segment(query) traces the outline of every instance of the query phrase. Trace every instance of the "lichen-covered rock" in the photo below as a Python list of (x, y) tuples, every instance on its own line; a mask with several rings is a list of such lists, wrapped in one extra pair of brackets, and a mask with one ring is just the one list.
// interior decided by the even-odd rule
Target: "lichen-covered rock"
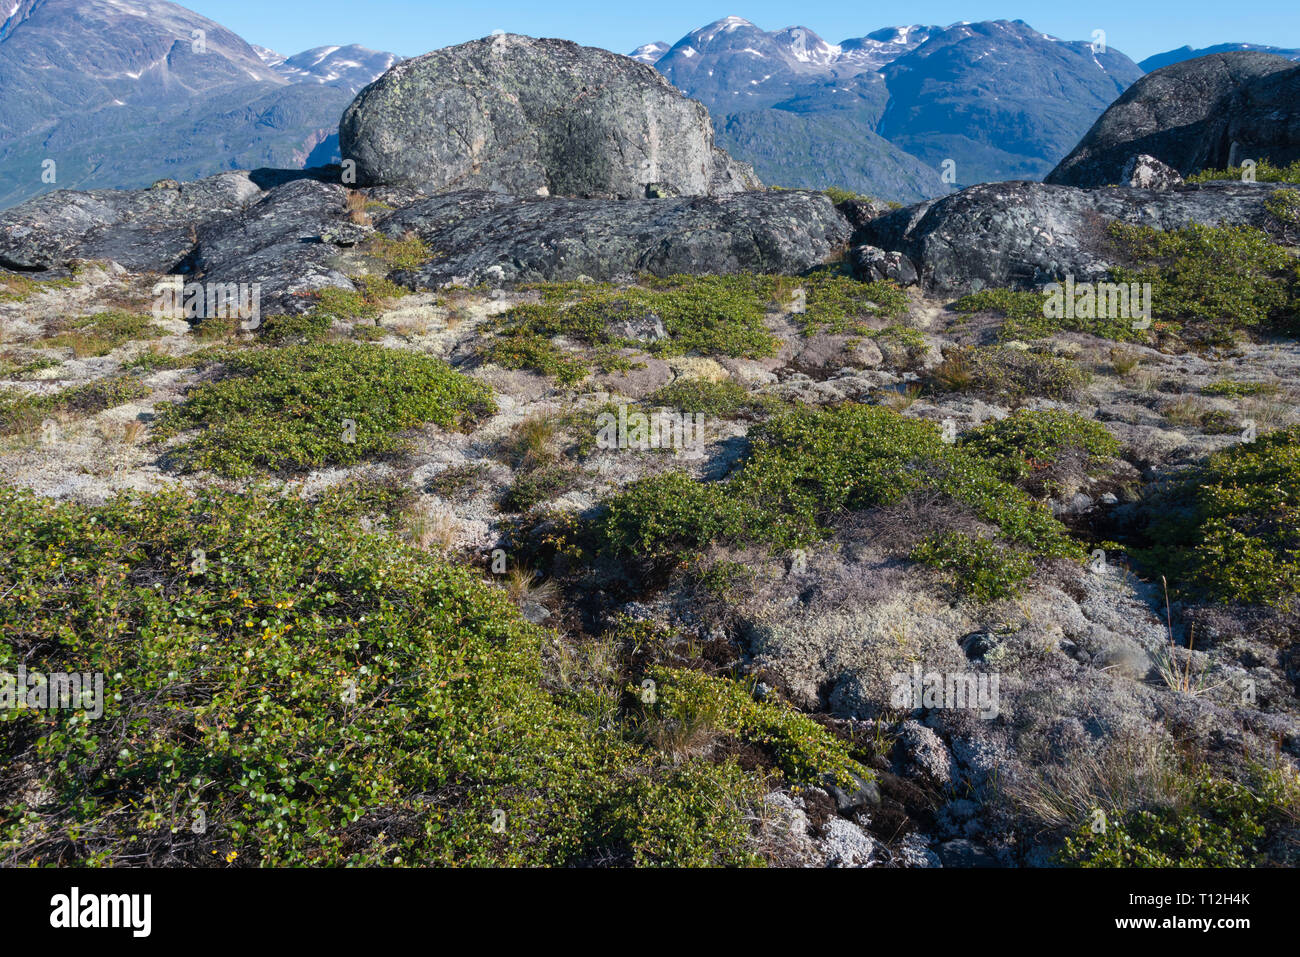
[(1125, 163), (1136, 153), (1147, 153), (1185, 175), (1239, 164), (1243, 159), (1268, 159), (1282, 166), (1300, 157), (1300, 66), (1282, 56), (1251, 51), (1221, 53), (1173, 64), (1141, 78), (1107, 109), (1084, 138), (1045, 179), (1047, 183), (1083, 187), (1097, 187), (1122, 183)]
[(1160, 191), (1120, 189), (1084, 189), (1027, 182), (980, 184), (944, 198), (903, 209), (872, 221), (858, 233), (861, 239), (883, 249), (902, 253), (919, 267), (921, 285), (928, 291), (957, 295), (987, 287), (1033, 288), (1071, 275), (1080, 282), (1101, 279), (1116, 263), (1119, 250), (1107, 233), (1107, 224), (1115, 221), (1170, 230), (1194, 223), (1265, 226), (1272, 218), (1265, 205), (1272, 192), (1285, 186), (1273, 183), (1248, 184), (1226, 181)]
[(849, 259), (854, 277), (863, 281), (891, 280), (904, 287), (913, 285), (917, 282), (918, 274), (915, 265), (905, 256), (898, 252), (887, 252), (871, 245), (859, 245), (850, 250)]
[(1178, 186), (1184, 185), (1183, 177), (1174, 169), (1156, 158), (1147, 154), (1137, 154), (1129, 159), (1121, 174), (1121, 184), (1131, 188), (1148, 189), (1162, 191)]
[(828, 868), (849, 868), (868, 867), (880, 864), (888, 859), (888, 854), (882, 844), (851, 822), (840, 818), (831, 818), (825, 826), (825, 836), (822, 846)]
[(945, 786), (952, 781), (951, 759), (946, 746), (934, 730), (913, 720), (904, 722), (900, 730), (898, 745), (902, 755), (902, 762), (906, 771), (918, 774), (935, 784)]
[(340, 123), (340, 147), (344, 158), (355, 162), (359, 183), (414, 186), (435, 190), (491, 189), (522, 195), (634, 198), (679, 195), (725, 195), (758, 186), (752, 171), (715, 147), (707, 109), (674, 88), (650, 66), (610, 52), (565, 41), (502, 34), (443, 49), (397, 64), (357, 96)]
[(420, 236), (434, 253), (431, 260), (417, 270), (398, 274), (397, 279), (418, 288), (434, 288), (453, 283), (469, 285), (588, 278), (603, 280), (645, 272), (656, 274), (730, 274), (744, 271), (797, 274), (830, 260), (849, 238), (850, 226), (823, 194), (803, 191), (754, 191), (726, 197), (641, 200), (520, 199), (493, 192), (469, 191), (444, 194), (411, 204), (377, 224), (382, 233), (398, 238), (410, 230)]

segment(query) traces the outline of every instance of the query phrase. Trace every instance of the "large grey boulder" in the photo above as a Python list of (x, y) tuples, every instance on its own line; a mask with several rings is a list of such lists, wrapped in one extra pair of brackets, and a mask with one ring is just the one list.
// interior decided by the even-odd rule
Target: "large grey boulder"
[(1285, 184), (1221, 182), (1163, 190), (1112, 188), (1087, 190), (1028, 182), (1007, 182), (974, 186), (947, 197), (899, 210), (870, 222), (856, 233), (853, 242), (903, 254), (918, 267), (922, 288), (935, 293), (958, 295), (988, 287), (1034, 288), (1072, 276), (1079, 281), (1097, 281), (1120, 262), (1121, 252), (1107, 232), (1111, 221), (1173, 230), (1193, 223), (1266, 226), (1273, 218), (1264, 205), (1271, 194)]
[(429, 262), (414, 272), (398, 273), (396, 279), (418, 288), (434, 288), (453, 283), (471, 285), (588, 278), (603, 280), (645, 272), (656, 274), (802, 273), (834, 258), (850, 237), (849, 224), (822, 193), (799, 191), (754, 191), (727, 197), (642, 200), (520, 199), (483, 190), (444, 194), (413, 203), (376, 224), (383, 233), (396, 238), (414, 231), (434, 253)]
[(354, 161), (360, 185), (403, 185), (431, 190), (489, 189), (525, 196), (640, 198), (649, 195), (727, 195), (758, 186), (751, 170), (715, 147), (707, 109), (674, 88), (651, 67), (623, 56), (565, 41), (502, 34), (443, 49), (397, 64), (357, 96), (340, 122), (340, 148), (345, 159)]
[(1176, 63), (1141, 78), (1111, 105), (1069, 155), (1044, 179), (1047, 183), (1092, 188), (1120, 183), (1126, 162), (1136, 154), (1149, 154), (1186, 176), (1204, 169), (1219, 169), (1264, 157), (1281, 166), (1300, 157), (1300, 66), (1285, 57), (1257, 52), (1227, 52)]

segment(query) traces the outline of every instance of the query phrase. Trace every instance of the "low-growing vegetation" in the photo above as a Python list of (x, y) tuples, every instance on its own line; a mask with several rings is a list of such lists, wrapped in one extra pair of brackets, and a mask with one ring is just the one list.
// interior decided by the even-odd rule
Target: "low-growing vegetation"
[(1129, 810), (1115, 819), (1092, 820), (1066, 839), (1061, 856), (1064, 863), (1085, 867), (1174, 868), (1178, 867), (1241, 868), (1267, 864), (1267, 848), (1278, 825), (1294, 821), (1300, 810), (1300, 780), (1284, 766), (1277, 769), (1255, 769), (1253, 782), (1244, 783), (1217, 777), (1207, 767), (1180, 779), (1178, 792), (1170, 796), (1167, 804)]
[(45, 394), (36, 394), (14, 390), (0, 391), (0, 436), (34, 432), (41, 428), (46, 418), (59, 415), (92, 415), (147, 396), (150, 392), (136, 377), (129, 375), (117, 375)]
[(1060, 469), (1076, 469), (1085, 475), (1100, 475), (1120, 451), (1119, 443), (1102, 424), (1073, 413), (1055, 410), (1033, 411), (1022, 409), (1003, 419), (990, 422), (961, 436), (959, 444), (986, 462), (1001, 479), (1040, 493), (1053, 490), (1056, 486), (1053, 476)]
[[(789, 312), (809, 334), (818, 331), (872, 331), (867, 320), (896, 318), (906, 312), (907, 295), (891, 283), (862, 283), (828, 272), (800, 278), (761, 275), (642, 277), (640, 286), (624, 288), (605, 283), (553, 283), (535, 287), (541, 302), (520, 304), (490, 321), (486, 328), (494, 337), (484, 349), (484, 357), (508, 368), (531, 369), (571, 384), (588, 375), (593, 360), (618, 348), (639, 349), (656, 356), (696, 355), (762, 358), (775, 354), (779, 342), (765, 324), (769, 311)], [(579, 351), (563, 348), (553, 340), (561, 337)]]
[(1149, 530), (1151, 546), (1137, 552), (1146, 566), (1167, 577), (1171, 588), (1185, 595), (1223, 602), (1292, 608), (1300, 595), (1300, 427), (1291, 427), (1236, 444), (1211, 456), (1207, 463), (1175, 487), (1155, 495), (1148, 504), (1156, 515)]
[(645, 405), (652, 407), (666, 407), (690, 414), (699, 414), (720, 418), (734, 418), (750, 412), (762, 410), (767, 404), (753, 396), (743, 387), (732, 381), (715, 382), (701, 379), (679, 379), (657, 390), (646, 398)]
[(1149, 333), (1135, 327), (1134, 318), (1128, 317), (1050, 315), (1049, 304), (1051, 296), (1048, 292), (1005, 289), (987, 289), (961, 296), (952, 306), (954, 310), (964, 313), (993, 312), (1004, 317), (997, 334), (1002, 341), (1043, 339), (1065, 330), (1087, 333), (1116, 341), (1146, 342), (1149, 337)]
[[(906, 418), (886, 408), (850, 405), (820, 410), (798, 409), (777, 416), (752, 430), (750, 455), (735, 476), (723, 482), (700, 482), (678, 472), (634, 482), (611, 500), (599, 533), (605, 549), (624, 557), (657, 561), (676, 561), (710, 543), (755, 544), (791, 548), (819, 540), (840, 514), (899, 503), (910, 494), (922, 493), (952, 502), (997, 530), (1000, 548), (1038, 557), (1079, 557), (1080, 551), (1049, 512), (1021, 491), (998, 478), (984, 461), (945, 441), (933, 423)], [(1020, 564), (1008, 570), (1022, 579), (1029, 569)], [(1019, 579), (1005, 581), (1004, 591), (1014, 590)]]
[(0, 271), (0, 302), (9, 301), (23, 302), (42, 292), (66, 288), (76, 285), (75, 277), (42, 280), (18, 273)]
[(192, 388), (181, 403), (163, 408), (155, 435), (163, 439), (198, 429), (171, 452), (185, 470), (208, 469), (230, 477), (244, 477), (262, 469), (277, 472), (356, 463), (370, 457), (398, 452), (406, 447), (403, 433), (429, 422), (451, 430), (463, 427), (493, 409), (489, 389), (451, 370), (445, 363), (424, 355), (353, 342), (248, 350), (223, 356), (221, 378)]
[(274, 315), (267, 317), (257, 330), (263, 340), (276, 344), (302, 344), (318, 342), (327, 338), (335, 322), (346, 323), (374, 323), (381, 314), (386, 303), (393, 299), (408, 295), (409, 291), (382, 277), (372, 276), (361, 276), (353, 278), (354, 290), (331, 287), (319, 290), (314, 296), (312, 308), (305, 313), (288, 315)]
[(975, 392), (1016, 401), (1037, 397), (1065, 400), (1076, 399), (1089, 382), (1090, 375), (1074, 361), (1062, 357), (1045, 355), (1010, 345), (953, 349), (945, 355), (944, 361), (931, 372), (929, 383), (932, 389), (949, 392)]
[(86, 316), (63, 319), (52, 325), (52, 334), (35, 344), (41, 348), (67, 348), (77, 358), (104, 356), (130, 341), (161, 338), (165, 334), (164, 330), (154, 324), (149, 316), (120, 311), (108, 311)]
[(1300, 331), (1300, 262), (1292, 252), (1273, 242), (1266, 232), (1249, 226), (1208, 226), (1193, 224), (1178, 230), (1163, 231), (1152, 228), (1114, 224), (1109, 229), (1115, 242), (1137, 265), (1114, 270), (1113, 279), (1123, 283), (1151, 283), (1152, 318), (1169, 324), (1184, 339), (1214, 343), (1232, 342), (1233, 334), (1241, 330), (1277, 330), (1294, 334)]
[(433, 253), (422, 239), (412, 231), (399, 238), (394, 238), (379, 233), (372, 237), (367, 246), (367, 251), (386, 265), (392, 270), (415, 270), (433, 258)]
[[(1254, 177), (1256, 182), (1279, 182), (1300, 184), (1300, 161), (1296, 161), (1286, 166), (1276, 166), (1267, 159), (1262, 159), (1254, 166)], [(1185, 178), (1188, 183), (1203, 183), (1227, 180), (1242, 181), (1245, 168), (1240, 165), (1223, 169), (1206, 169)]]
[[(0, 490), (0, 665), (104, 674), (101, 721), (77, 711), (0, 710), (0, 744), (9, 773), (0, 784), (0, 862), (35, 865), (329, 866), (334, 865), (727, 865), (763, 863), (752, 842), (756, 805), (782, 775), (793, 783), (867, 774), (822, 728), (777, 704), (755, 701), (740, 684), (676, 671), (658, 671), (658, 703), (630, 695), (603, 727), (590, 719), (583, 693), (552, 694), (540, 680), (545, 632), (523, 620), (500, 589), (388, 536), (359, 530), (357, 520), (384, 502), (365, 488), (347, 486), (318, 503), (248, 494), (122, 498), (98, 508), (45, 502), (28, 493)], [(645, 727), (694, 714), (770, 751), (774, 770), (743, 770), (725, 751), (683, 755), (660, 750)]]

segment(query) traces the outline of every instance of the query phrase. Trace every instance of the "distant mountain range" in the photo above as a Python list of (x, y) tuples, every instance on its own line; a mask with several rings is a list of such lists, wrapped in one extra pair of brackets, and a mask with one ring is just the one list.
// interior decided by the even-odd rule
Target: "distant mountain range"
[(357, 91), (399, 58), (356, 47), (326, 47), (285, 58), (254, 47), (220, 25), (175, 4), (153, 0), (17, 0), (0, 0), (0, 13), (12, 6), (0, 25), (0, 208), (54, 188), (141, 187), (165, 177), (184, 181), (226, 169), (265, 166), (298, 167), (337, 161), (337, 119)]
[[(979, 181), (1042, 177), (1073, 147), (1104, 109), (1146, 70), (1224, 49), (1259, 49), (1300, 59), (1300, 51), (1246, 44), (1169, 51), (1136, 64), (1116, 50), (1045, 36), (1020, 20), (890, 27), (832, 44), (802, 25), (769, 32), (740, 17), (725, 17), (673, 42), (649, 42), (630, 53), (709, 106), (719, 144), (755, 167), (763, 181), (781, 186), (840, 187), (909, 202)], [(288, 57), (250, 43), (205, 17), (163, 0), (0, 0), (0, 209), (54, 188), (141, 187), (165, 177), (184, 181), (226, 169), (264, 166), (297, 167), (338, 161), (337, 121), (353, 95), (402, 58), (355, 45), (317, 47)]]
[(917, 200), (979, 181), (1042, 177), (1065, 155), (1111, 102), (1144, 72), (1119, 51), (1046, 36), (1021, 21), (891, 27), (832, 45), (805, 26), (767, 32), (741, 17), (728, 17), (693, 31), (671, 46), (661, 42), (640, 46), (633, 56), (654, 65), (677, 86), (710, 107), (720, 145), (753, 164), (763, 180), (788, 186), (838, 186), (898, 200)]
[(354, 95), (403, 58), (393, 53), (372, 50), (355, 45), (344, 46), (325, 46), (315, 48), (287, 57), (255, 44), (253, 48), (263, 62), (278, 74), (291, 82), (312, 82), (344, 89)]
[(1256, 51), (1284, 56), (1290, 59), (1300, 61), (1300, 49), (1290, 49), (1251, 43), (1225, 43), (1194, 50), (1189, 46), (1184, 46), (1177, 49), (1154, 55), (1140, 61), (1139, 65), (1143, 71), (1149, 73), (1171, 64), (1212, 54), (1237, 51)]

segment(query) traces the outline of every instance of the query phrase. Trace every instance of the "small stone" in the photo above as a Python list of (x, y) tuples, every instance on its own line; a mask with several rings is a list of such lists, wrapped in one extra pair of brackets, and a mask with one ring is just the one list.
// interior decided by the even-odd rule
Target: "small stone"
[(853, 784), (849, 789), (841, 788), (829, 775), (822, 784), (835, 801), (839, 813), (847, 814), (867, 808), (880, 806), (882, 799), (878, 785), (873, 781), (868, 781), (856, 775), (849, 774)]
[(1149, 189), (1161, 191), (1184, 185), (1183, 177), (1173, 168), (1154, 157), (1147, 154), (1138, 154), (1128, 160), (1121, 174), (1121, 184), (1132, 188)]
[(826, 823), (823, 845), (827, 867), (848, 868), (869, 867), (882, 862), (886, 855), (883, 845), (852, 822), (839, 818), (833, 818)]

